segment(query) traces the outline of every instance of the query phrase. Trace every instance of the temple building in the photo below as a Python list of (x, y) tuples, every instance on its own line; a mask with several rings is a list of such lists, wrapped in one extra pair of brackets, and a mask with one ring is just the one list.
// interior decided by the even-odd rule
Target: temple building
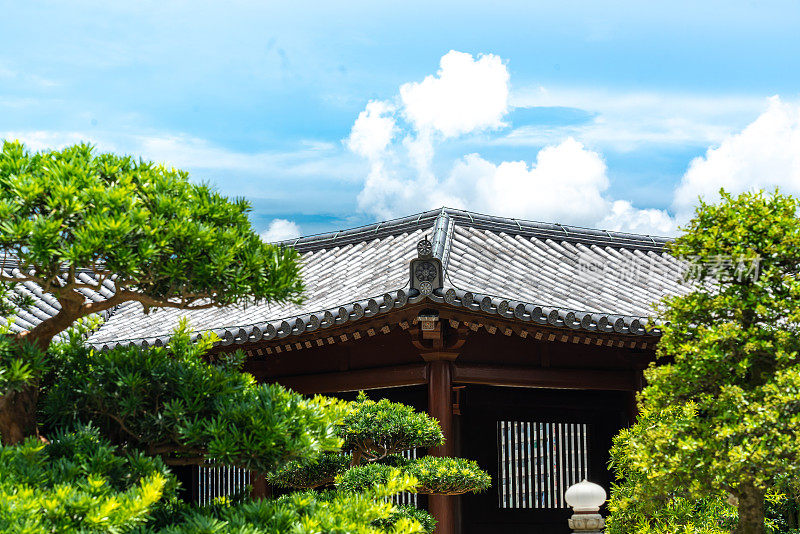
[[(359, 390), (421, 408), (439, 420), (447, 442), (437, 449), (409, 453), (464, 456), (475, 460), (493, 476), (492, 489), (480, 495), (418, 497), (414, 502), (429, 509), (439, 521), (438, 534), (469, 533), (568, 532), (564, 490), (585, 477), (609, 490), (612, 476), (607, 467), (612, 437), (636, 417), (635, 394), (643, 385), (642, 370), (654, 359), (659, 333), (647, 320), (659, 298), (688, 291), (683, 264), (665, 252), (663, 238), (524, 221), (444, 208), (367, 226), (283, 242), (301, 252), (306, 293), (303, 304), (250, 304), (229, 308), (192, 311), (157, 309), (145, 316), (139, 303), (127, 303), (114, 310), (87, 342), (102, 350), (122, 345), (163, 346), (181, 316), (186, 315), (196, 333), (216, 332), (221, 340), (214, 352), (244, 350), (249, 357), (245, 368), (260, 381), (278, 382), (299, 392), (351, 396)], [(197, 476), (198, 486), (208, 486), (208, 468)]]

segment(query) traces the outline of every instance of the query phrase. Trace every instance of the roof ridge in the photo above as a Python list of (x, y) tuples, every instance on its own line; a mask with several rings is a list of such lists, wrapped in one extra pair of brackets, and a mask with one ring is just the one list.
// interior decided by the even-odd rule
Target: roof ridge
[(301, 252), (311, 251), (334, 246), (339, 246), (392, 235), (406, 231), (432, 226), (437, 218), (441, 213), (441, 208), (418, 213), (403, 217), (387, 220), (343, 230), (309, 235), (298, 238), (274, 242), (276, 246), (292, 247)]
[[(562, 240), (607, 246), (653, 250), (660, 250), (674, 238), (616, 231), (514, 218), (489, 215), (477, 212), (443, 206), (443, 207), (406, 216), (377, 222), (343, 230), (308, 235), (303, 237), (275, 242), (279, 246), (292, 246), (302, 252), (343, 245), (396, 234), (404, 231), (433, 227), (441, 220), (449, 220), (449, 230), (450, 236), (456, 224), (464, 226), (525, 236)], [(449, 235), (443, 239), (442, 260), (445, 267), (451, 241)]]
[(671, 242), (674, 238), (597, 229), (585, 227), (542, 222), (513, 218), (494, 216), (464, 210), (444, 207), (443, 211), (453, 218), (455, 223), (464, 226), (493, 231), (539, 238), (560, 240), (605, 246), (651, 250), (662, 250), (665, 244)]

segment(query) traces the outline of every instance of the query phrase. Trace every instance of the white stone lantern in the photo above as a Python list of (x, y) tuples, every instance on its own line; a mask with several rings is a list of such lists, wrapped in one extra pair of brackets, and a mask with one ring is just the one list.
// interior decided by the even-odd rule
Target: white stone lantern
[(565, 494), (565, 501), (573, 510), (573, 515), (569, 520), (569, 526), (574, 533), (593, 534), (601, 534), (605, 525), (604, 520), (599, 513), (599, 509), (605, 502), (607, 498), (606, 491), (600, 486), (585, 480), (569, 487)]

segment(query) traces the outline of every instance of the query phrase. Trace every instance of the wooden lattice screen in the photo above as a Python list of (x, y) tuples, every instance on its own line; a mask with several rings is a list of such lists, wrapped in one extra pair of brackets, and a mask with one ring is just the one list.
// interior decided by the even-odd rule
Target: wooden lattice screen
[(581, 423), (498, 421), (498, 504), (500, 508), (565, 508), (564, 493), (569, 486), (587, 477), (588, 465), (588, 425)]

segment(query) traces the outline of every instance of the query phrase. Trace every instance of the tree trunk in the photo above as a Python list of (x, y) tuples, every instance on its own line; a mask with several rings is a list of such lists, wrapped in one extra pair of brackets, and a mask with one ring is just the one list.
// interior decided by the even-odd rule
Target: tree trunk
[(765, 534), (764, 518), (764, 492), (748, 482), (740, 486), (737, 493), (738, 501), (738, 513), (739, 515), (738, 524), (734, 534)]
[(28, 385), (19, 391), (12, 391), (0, 397), (0, 438), (4, 445), (13, 445), (19, 443), (29, 436), (38, 436), (38, 430), (36, 417), (39, 389), (38, 384)]
[[(0, 396), (0, 440), (5, 445), (16, 445), (31, 436), (39, 436), (37, 422), (37, 406), (39, 394), (39, 384), (38, 378), (18, 391), (12, 391)], [(46, 351), (55, 336), (72, 325), (74, 321), (81, 317), (80, 306), (68, 301), (62, 303), (62, 310), (53, 317), (44, 321), (29, 331), (15, 336), (18, 343), (31, 343), (42, 351)]]

